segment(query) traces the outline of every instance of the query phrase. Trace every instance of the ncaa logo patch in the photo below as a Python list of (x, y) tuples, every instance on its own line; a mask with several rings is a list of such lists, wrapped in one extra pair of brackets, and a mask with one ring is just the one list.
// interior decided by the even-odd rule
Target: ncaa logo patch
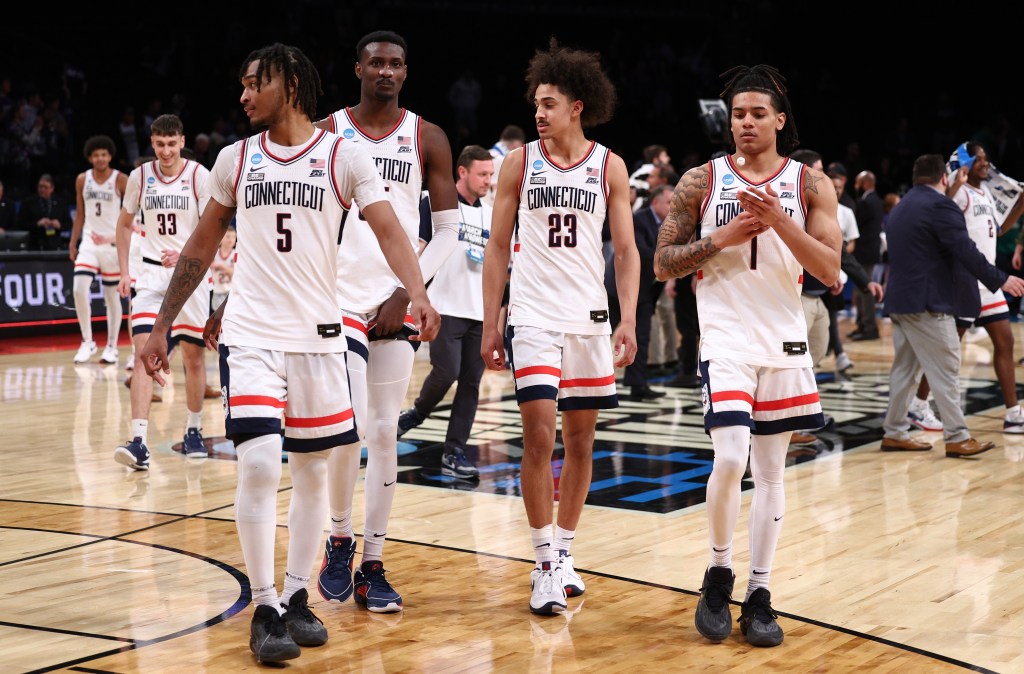
[(540, 170), (543, 166), (543, 162), (539, 159), (534, 161), (532, 166), (535, 171), (536, 171)]
[(731, 185), (735, 181), (735, 177), (731, 174), (725, 174), (722, 179), (723, 185)]
[(349, 139), (353, 138), (355, 134), (354, 130), (351, 128), (346, 128), (343, 132), (342, 134), (344, 138)]
[(261, 163), (263, 159), (262, 155), (258, 153), (254, 153), (251, 158), (251, 162), (253, 165), (257, 165)]
[(156, 181), (155, 177), (151, 176), (147, 179), (147, 183), (150, 184), (154, 184)]

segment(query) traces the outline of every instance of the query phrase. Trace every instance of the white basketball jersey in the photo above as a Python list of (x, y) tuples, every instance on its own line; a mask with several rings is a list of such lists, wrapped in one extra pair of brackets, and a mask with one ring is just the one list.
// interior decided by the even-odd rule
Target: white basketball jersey
[(116, 236), (116, 225), (121, 207), (121, 195), (117, 187), (118, 178), (120, 174), (118, 170), (112, 170), (106, 181), (100, 183), (95, 179), (93, 169), (86, 171), (82, 194), (83, 198), (84, 218), (83, 240), (91, 240), (91, 235), (95, 234), (110, 238)]
[(180, 251), (198, 224), (202, 209), (208, 197), (208, 186), (209, 170), (194, 161), (185, 160), (181, 171), (174, 177), (165, 177), (159, 169), (157, 161), (151, 161), (138, 167), (130, 174), (124, 206), (132, 215), (141, 210), (143, 218), (143, 240), (142, 253), (144, 260), (160, 261), (163, 249)]
[[(999, 235), (999, 226), (997, 222), (995, 207), (991, 196), (983, 184), (981, 188), (975, 188), (968, 184), (964, 184), (955, 194), (953, 199), (963, 212), (965, 217), (968, 234), (980, 252), (984, 254), (990, 264), (995, 264), (996, 252), (996, 242)], [(980, 281), (979, 287), (984, 288)]]
[[(421, 119), (418, 115), (403, 109), (400, 120), (389, 132), (378, 138), (372, 137), (359, 127), (346, 107), (330, 116), (333, 131), (347, 140), (364, 146), (374, 160), (386, 187), (388, 198), (409, 240), (411, 248), (418, 253), (419, 239), (419, 210), (420, 196), (423, 185), (423, 166), (420, 148), (420, 131)], [(352, 209), (352, 220), (344, 230), (339, 251), (339, 264), (338, 291), (340, 306), (347, 310), (360, 313), (375, 311), (394, 291), (400, 283), (390, 268), (375, 236), (363, 219), (356, 204)], [(355, 226), (357, 222), (363, 222), (364, 226)]]
[(346, 351), (336, 296), (338, 239), (354, 197), (368, 204), (384, 199), (383, 186), (369, 156), (332, 133), (317, 129), (305, 145), (292, 148), (273, 144), (264, 132), (233, 144), (220, 152), (211, 179), (211, 197), (225, 206), (235, 207), (240, 262), (236, 265), (223, 321), (223, 344), (304, 353), (329, 353)]
[[(801, 297), (803, 268), (790, 250), (772, 228), (745, 244), (726, 248), (707, 261), (697, 273), (696, 296), (701, 333), (700, 344), (700, 360), (724, 358), (758, 366), (779, 367), (812, 367)], [(798, 225), (805, 227), (807, 205), (803, 200), (803, 164), (787, 159), (773, 177), (755, 184), (744, 177), (728, 155), (709, 161), (710, 187), (701, 209), (697, 239), (707, 236), (714, 228), (726, 225), (742, 211), (736, 193), (748, 187), (763, 189), (769, 183), (779, 196), (782, 208)]]
[(548, 157), (540, 140), (524, 145), (524, 163), (517, 216), (517, 241), (510, 285), (509, 324), (515, 326), (531, 326), (562, 333), (594, 335), (611, 333), (607, 295), (604, 285), (605, 264), (602, 249), (602, 229), (606, 214), (608, 191), (606, 173), (609, 150), (594, 141), (582, 160), (569, 167), (560, 166)]

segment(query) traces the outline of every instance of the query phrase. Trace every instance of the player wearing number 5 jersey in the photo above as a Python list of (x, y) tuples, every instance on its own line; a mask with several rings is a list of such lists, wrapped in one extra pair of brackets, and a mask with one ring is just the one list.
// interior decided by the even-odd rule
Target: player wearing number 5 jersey
[[(117, 249), (120, 271), (119, 293), (125, 298), (131, 292), (130, 253), (133, 222), (137, 213), (143, 213), (142, 259), (131, 305), (130, 327), (137, 358), (154, 325), (182, 247), (196, 227), (209, 198), (207, 187), (209, 172), (205, 167), (180, 155), (185, 142), (182, 122), (176, 115), (160, 115), (151, 126), (151, 143), (157, 158), (134, 169), (128, 179), (121, 212), (117, 222)], [(180, 344), (185, 371), (187, 416), (183, 446), (185, 457), (204, 460), (208, 454), (201, 435), (202, 407), (206, 384), (202, 331), (209, 313), (209, 285), (205, 282), (183, 306), (170, 327), (171, 339)], [(148, 470), (148, 418), (154, 384), (149, 376), (132, 376), (131, 381), (131, 419), (130, 440), (115, 450), (115, 460), (136, 470)]]
[[(584, 129), (610, 120), (617, 95), (596, 54), (565, 48), (552, 40), (549, 51), (537, 51), (527, 71), (527, 99), (534, 107), (539, 140), (508, 154), (502, 164), (494, 205), (491, 234), (483, 256), (484, 314), (481, 354), (490, 370), (503, 370), (505, 360), (499, 315), (514, 232), (518, 235), (512, 271), (507, 333), (508, 357), (515, 381), (524, 431), (521, 486), (537, 562), (532, 574), (531, 612), (546, 615), (564, 612), (567, 595), (580, 595), (586, 586), (575, 570), (571, 547), (591, 480), (592, 450), (598, 410), (617, 406), (614, 367), (628, 365), (636, 354), (635, 311), (639, 280), (639, 258), (633, 236), (627, 171), (621, 158), (585, 136)], [(623, 317), (611, 340), (600, 229), (607, 217), (614, 247), (617, 290)], [(558, 515), (555, 521), (552, 462), (557, 412), (561, 412), (564, 459), (559, 480)]]
[(659, 281), (696, 272), (705, 427), (713, 442), (714, 462), (707, 489), (711, 565), (706, 570), (695, 617), (697, 630), (711, 642), (727, 639), (732, 627), (729, 604), (734, 582), (731, 546), (740, 503), (741, 482), (749, 459), (755, 487), (750, 516), (750, 576), (739, 625), (749, 643), (759, 646), (776, 646), (784, 640), (770, 603), (769, 576), (785, 510), (783, 478), (787, 448), (793, 430), (819, 427), (824, 423), (811, 361), (801, 299), (803, 269), (830, 287), (838, 278), (841, 240), (835, 191), (821, 172), (786, 158), (799, 142), (782, 76), (772, 66), (737, 67), (724, 75), (729, 78), (722, 96), (731, 113), (731, 131), (735, 153), (687, 171), (675, 189), (671, 210), (661, 227), (654, 262)]
[[(200, 283), (234, 215), (244, 258), (233, 276), (231, 297), (225, 304), (221, 342), (221, 377), (227, 408), (226, 430), (238, 450), (236, 521), (255, 606), (249, 646), (259, 660), (273, 663), (299, 656), (299, 647), (326, 643), (327, 629), (308, 609), (306, 590), (327, 514), (327, 459), (334, 448), (354, 442), (358, 431), (351, 404), (344, 356), (346, 349), (337, 302), (337, 248), (341, 228), (371, 228), (380, 250), (412, 298), (411, 312), (422, 339), (433, 339), (440, 319), (429, 303), (416, 259), (385, 196), (384, 185), (368, 153), (358, 145), (314, 127), (309, 116), (316, 111), (320, 79), (310, 60), (296, 48), (278, 43), (253, 52), (243, 61), (241, 102), (253, 126), (267, 130), (222, 149), (211, 174), (211, 202), (183, 251), (153, 332), (143, 351), (147, 372), (167, 371), (164, 333), (174, 315)], [(278, 597), (274, 568), (277, 493), (282, 471), (282, 430), (292, 485), (284, 592)], [(352, 202), (359, 202), (367, 222), (348, 216)]]

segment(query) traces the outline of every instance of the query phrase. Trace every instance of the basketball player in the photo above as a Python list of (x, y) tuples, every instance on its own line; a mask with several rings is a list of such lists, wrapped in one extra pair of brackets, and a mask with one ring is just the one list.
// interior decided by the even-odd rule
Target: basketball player
[[(1024, 198), (1018, 198), (1001, 223), (998, 219), (996, 207), (986, 184), (991, 166), (985, 148), (976, 142), (966, 142), (957, 148), (950, 160), (949, 168), (954, 171), (947, 192), (964, 214), (969, 236), (991, 265), (996, 265), (996, 238), (1007, 232), (1024, 212)], [(1006, 409), (1003, 422), (1003, 433), (1024, 434), (1024, 412), (1018, 402), (1015, 377), (1014, 340), (1007, 301), (1001, 289), (992, 292), (979, 281), (981, 312), (977, 317), (956, 317), (956, 324), (960, 338), (972, 326), (983, 327), (991, 339), (993, 346), (993, 367), (1002, 392)], [(916, 395), (908, 413), (908, 421), (926, 430), (925, 421), (931, 410), (928, 400), (930, 389), (927, 378), (923, 375)], [(943, 430), (940, 421), (937, 430)]]
[[(348, 347), (347, 360), (357, 425), (367, 446), (363, 548), (361, 563), (353, 581), (355, 545), (351, 513), (360, 460), (360, 444), (335, 451), (330, 460), (331, 527), (318, 584), (323, 598), (344, 602), (355, 589), (355, 602), (374, 612), (400, 612), (403, 600), (385, 578), (382, 553), (397, 480), (398, 420), (413, 368), (415, 343), (407, 340), (412, 331), (407, 312), (409, 296), (366, 228), (347, 227), (339, 248), (338, 293)], [(357, 43), (355, 73), (360, 82), (360, 101), (356, 106), (342, 109), (316, 123), (318, 127), (340, 134), (346, 140), (362, 146), (373, 157), (412, 251), (419, 250), (419, 202), (424, 183), (429, 192), (434, 226), (433, 237), (420, 256), (421, 276), (428, 282), (458, 244), (460, 219), (457, 194), (452, 175), (452, 156), (446, 134), (437, 126), (399, 106), (398, 98), (407, 75), (407, 44), (401, 36), (387, 30), (367, 34)], [(362, 220), (362, 214), (355, 208), (352, 217)]]
[[(344, 356), (346, 348), (337, 307), (337, 246), (343, 232), (368, 228), (377, 236), (373, 240), (408, 291), (420, 340), (433, 339), (440, 319), (429, 303), (415, 257), (387, 199), (383, 182), (364, 147), (313, 126), (310, 116), (316, 109), (321, 80), (311, 62), (299, 49), (277, 43), (253, 52), (243, 61), (241, 102), (253, 126), (267, 130), (222, 149), (211, 174), (211, 200), (196, 230), (184, 249), (142, 358), (148, 372), (160, 379), (167, 368), (165, 330), (203, 281), (221, 239), (236, 212), (238, 237), (244, 244), (246, 261), (235, 269), (219, 347), (227, 413), (226, 430), (238, 450), (236, 523), (256, 608), (252, 622), (250, 648), (261, 662), (277, 662), (299, 656), (301, 646), (322, 645), (328, 632), (308, 608), (306, 585), (319, 548), (326, 507), (327, 458), (333, 448), (357, 441)], [(282, 596), (277, 595), (274, 566), (277, 492), (282, 470), (282, 425), (293, 489), (288, 514), (288, 557)], [(348, 212), (353, 200), (359, 201), (364, 221)]]
[(733, 152), (687, 171), (675, 190), (671, 211), (662, 226), (655, 254), (655, 272), (660, 281), (697, 272), (696, 295), (701, 334), (700, 361), (706, 430), (713, 441), (714, 463), (707, 487), (711, 563), (705, 574), (695, 618), (698, 631), (714, 643), (726, 639), (731, 631), (730, 599), (734, 582), (732, 542), (740, 504), (741, 483), (749, 457), (755, 486), (750, 515), (750, 576), (740, 619), (741, 630), (752, 646), (776, 646), (784, 638), (770, 603), (769, 578), (785, 509), (783, 480), (787, 448), (793, 430), (823, 426), (824, 421), (812, 366), (801, 300), (802, 269), (829, 287), (839, 279), (841, 232), (837, 219), (837, 195), (825, 175), (787, 157), (799, 142), (783, 78), (774, 67), (736, 67), (723, 75), (727, 80), (722, 97), (730, 110)]
[[(120, 270), (119, 292), (123, 298), (130, 294), (133, 280), (130, 267), (130, 254), (133, 225), (137, 211), (143, 213), (142, 264), (135, 282), (135, 295), (132, 300), (131, 327), (137, 365), (141, 347), (152, 330), (181, 249), (196, 226), (209, 198), (207, 187), (209, 172), (206, 168), (181, 156), (184, 139), (182, 122), (176, 115), (166, 114), (155, 119), (151, 127), (151, 143), (157, 158), (134, 169), (129, 177), (122, 209), (117, 224), (117, 248)], [(183, 446), (185, 457), (204, 460), (208, 454), (201, 435), (203, 399), (206, 385), (202, 330), (209, 313), (209, 286), (204, 286), (184, 305), (171, 330), (171, 339), (180, 346), (185, 369), (187, 418)], [(131, 376), (131, 411), (130, 440), (115, 450), (115, 461), (136, 470), (148, 470), (150, 454), (148, 448), (148, 419), (153, 393), (153, 380), (149, 377)]]
[[(118, 360), (118, 340), (122, 316), (122, 306), (117, 290), (119, 275), (115, 232), (122, 199), (128, 177), (110, 166), (117, 149), (112, 139), (103, 135), (90, 137), (84, 145), (84, 155), (93, 168), (78, 175), (76, 179), (76, 209), (70, 243), (70, 257), (74, 262), (73, 296), (83, 341), (74, 358), (74, 363), (85, 363), (98, 350), (92, 335), (91, 306), (89, 292), (94, 277), (99, 277), (107, 314), (107, 343), (99, 360), (106, 364), (116, 364)], [(79, 236), (83, 240), (79, 248)]]
[[(575, 570), (571, 547), (591, 480), (592, 449), (599, 409), (617, 408), (614, 367), (628, 366), (636, 354), (635, 311), (639, 281), (639, 258), (633, 233), (627, 168), (620, 157), (585, 136), (584, 129), (611, 120), (617, 95), (596, 54), (562, 47), (552, 38), (548, 52), (537, 50), (526, 71), (527, 100), (534, 105), (539, 139), (509, 153), (502, 164), (483, 269), (484, 315), (481, 354), (489, 370), (503, 370), (505, 361), (499, 317), (514, 231), (518, 235), (510, 285), (507, 339), (524, 432), (521, 487), (535, 553), (530, 610), (545, 616), (566, 611), (566, 596), (583, 594), (586, 585)], [(601, 234), (606, 215), (611, 229), (617, 289), (623, 317), (611, 339)], [(561, 412), (564, 460), (559, 481), (558, 517), (554, 520), (552, 462), (557, 411)]]

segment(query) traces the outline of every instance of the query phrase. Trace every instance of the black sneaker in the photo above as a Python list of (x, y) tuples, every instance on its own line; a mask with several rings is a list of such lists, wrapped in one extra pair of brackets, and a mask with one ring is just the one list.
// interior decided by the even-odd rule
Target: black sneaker
[(282, 618), (286, 625), (289, 634), (296, 644), (300, 646), (320, 646), (327, 642), (328, 634), (326, 629), (322, 622), (308, 607), (308, 594), (306, 589), (301, 589), (293, 595), (287, 605), (281, 604), (285, 611)]
[(274, 663), (298, 657), (301, 652), (300, 648), (289, 634), (287, 627), (283, 619), (274, 607), (267, 605), (258, 605), (255, 610), (251, 624), (250, 649), (259, 661)]
[(732, 622), (729, 602), (733, 589), (735, 576), (730, 568), (713, 566), (708, 568), (705, 574), (695, 615), (695, 625), (700, 634), (712, 642), (719, 642), (725, 639), (731, 634)]
[(397, 436), (402, 437), (405, 433), (422, 424), (425, 419), (415, 408), (411, 408), (400, 414), (398, 421), (398, 429)]
[(478, 468), (460, 451), (449, 451), (446, 449), (442, 456), (442, 473), (454, 477), (468, 479), (479, 478), (480, 473)]
[(764, 588), (758, 588), (753, 592), (748, 600), (742, 604), (741, 613), (739, 620), (741, 631), (745, 636), (749, 644), (761, 647), (771, 647), (779, 645), (783, 642), (784, 634), (776, 619), (778, 615), (772, 608), (770, 602), (770, 592)]

